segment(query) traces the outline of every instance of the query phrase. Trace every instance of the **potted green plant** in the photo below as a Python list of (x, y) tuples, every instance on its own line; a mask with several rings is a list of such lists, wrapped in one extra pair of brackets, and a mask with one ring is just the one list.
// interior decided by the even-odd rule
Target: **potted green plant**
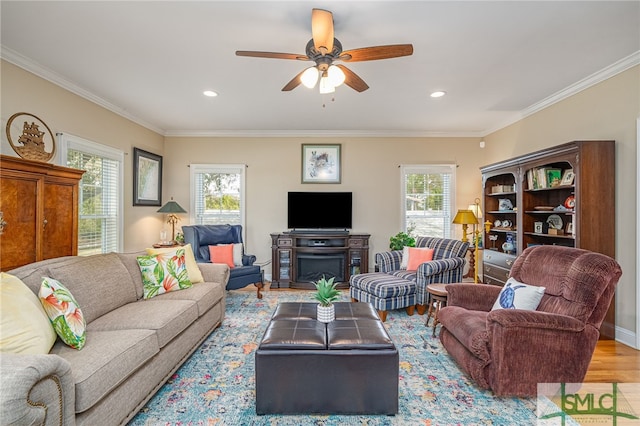
[(411, 237), (408, 233), (400, 232), (394, 236), (390, 237), (390, 246), (389, 246), (391, 250), (402, 250), (405, 246), (410, 247), (415, 247), (415, 238)]
[(337, 283), (334, 282), (335, 278), (334, 276), (327, 280), (324, 275), (321, 279), (314, 283), (316, 290), (313, 297), (319, 302), (317, 306), (317, 320), (326, 323), (333, 321), (335, 318), (335, 306), (332, 304), (340, 298), (340, 292), (336, 289)]

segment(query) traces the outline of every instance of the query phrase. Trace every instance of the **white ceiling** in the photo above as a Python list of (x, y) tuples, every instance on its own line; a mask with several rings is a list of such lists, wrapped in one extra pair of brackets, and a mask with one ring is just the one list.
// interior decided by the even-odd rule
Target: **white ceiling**
[[(482, 136), (600, 80), (640, 63), (640, 1), (438, 1), (195, 1), (1, 1), (2, 57), (164, 135), (331, 135)], [(335, 99), (301, 86), (289, 93), (279, 90), (311, 62), (241, 57), (235, 56), (235, 50), (256, 50), (302, 54), (311, 35), (310, 17), (313, 6), (333, 11), (336, 37), (345, 49), (412, 42), (415, 54), (408, 57), (348, 64), (371, 88), (361, 94), (343, 85), (335, 92)], [(440, 99), (429, 98), (430, 91), (443, 90), (448, 94)], [(218, 91), (220, 96), (208, 99), (201, 94), (206, 89)]]

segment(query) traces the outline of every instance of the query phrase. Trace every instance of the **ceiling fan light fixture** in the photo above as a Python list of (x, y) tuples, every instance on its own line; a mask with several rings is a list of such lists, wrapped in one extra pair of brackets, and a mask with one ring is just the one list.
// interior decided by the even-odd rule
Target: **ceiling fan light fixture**
[(335, 91), (335, 86), (332, 85), (328, 76), (322, 76), (320, 79), (319, 90), (320, 94), (325, 94), (334, 93)]
[(308, 68), (304, 71), (300, 77), (300, 79), (303, 85), (308, 88), (314, 88), (318, 80), (318, 69), (314, 66)]
[(344, 83), (346, 77), (343, 71), (338, 67), (332, 64), (327, 71), (327, 76), (331, 85), (335, 88), (339, 86)]

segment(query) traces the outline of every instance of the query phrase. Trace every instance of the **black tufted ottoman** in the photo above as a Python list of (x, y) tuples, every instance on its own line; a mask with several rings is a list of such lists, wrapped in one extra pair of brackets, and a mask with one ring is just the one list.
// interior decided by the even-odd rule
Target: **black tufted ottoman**
[(316, 303), (284, 303), (279, 305), (271, 318), (255, 356), (256, 414), (292, 414), (313, 413), (336, 414), (380, 414), (393, 415), (398, 412), (398, 387), (399, 359), (398, 352), (373, 307), (367, 303), (336, 303), (336, 320), (328, 324), (316, 321)]

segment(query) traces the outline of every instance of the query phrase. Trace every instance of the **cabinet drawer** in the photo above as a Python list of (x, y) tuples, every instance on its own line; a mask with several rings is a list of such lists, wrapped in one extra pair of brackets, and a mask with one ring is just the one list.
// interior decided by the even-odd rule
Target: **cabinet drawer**
[(488, 280), (499, 281), (503, 285), (509, 277), (510, 270), (502, 267), (491, 264), (483, 263), (483, 276), (486, 283), (491, 281)]
[(277, 243), (279, 247), (283, 247), (283, 246), (287, 247), (291, 247), (293, 245), (292, 240), (291, 238), (279, 238)]
[(516, 256), (510, 255), (500, 252), (493, 250), (483, 250), (483, 263), (487, 263), (503, 267), (504, 268), (510, 269), (512, 265), (516, 258)]
[(350, 239), (348, 243), (349, 247), (354, 247), (359, 248), (364, 246), (364, 240), (360, 239)]

